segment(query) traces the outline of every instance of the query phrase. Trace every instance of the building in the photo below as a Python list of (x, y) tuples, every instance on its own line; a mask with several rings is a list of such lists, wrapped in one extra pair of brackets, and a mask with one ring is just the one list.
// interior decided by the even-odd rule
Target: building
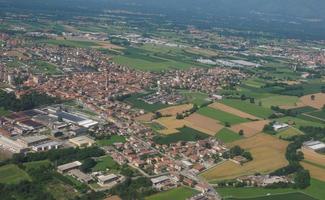
[(118, 176), (114, 174), (111, 174), (107, 175), (101, 175), (97, 177), (98, 181), (98, 184), (102, 186), (104, 186), (110, 183), (119, 179), (119, 176)]
[(86, 136), (80, 136), (78, 137), (77, 137), (69, 139), (69, 142), (73, 144), (78, 147), (88, 147), (92, 146), (95, 142), (94, 140)]
[(40, 151), (45, 151), (53, 149), (58, 149), (62, 144), (59, 142), (53, 141), (49, 141), (51, 142), (47, 142), (40, 144), (32, 146), (32, 150), (37, 152)]
[(151, 181), (153, 185), (154, 188), (159, 189), (163, 188), (165, 186), (171, 183), (170, 178), (167, 176), (159, 176), (161, 177), (153, 178), (152, 177)]
[(275, 131), (279, 131), (283, 130), (290, 127), (288, 126), (290, 125), (283, 123), (276, 123), (272, 126), (274, 130)]
[(62, 165), (61, 165), (57, 167), (57, 171), (60, 173), (65, 173), (69, 171), (74, 169), (78, 169), (82, 164), (82, 163), (78, 161), (74, 161), (74, 162), (69, 163)]
[(71, 176), (75, 178), (79, 181), (83, 183), (86, 183), (87, 184), (94, 180), (90, 175), (84, 173), (78, 169), (73, 169), (71, 170), (67, 173)]
[(19, 142), (25, 146), (25, 147), (29, 147), (37, 145), (45, 142), (49, 140), (49, 138), (47, 136), (43, 135), (35, 135), (37, 136), (32, 136), (22, 137), (16, 140)]
[(324, 152), (325, 150), (325, 143), (318, 141), (307, 141), (309, 142), (304, 142), (303, 145), (304, 148), (317, 152)]

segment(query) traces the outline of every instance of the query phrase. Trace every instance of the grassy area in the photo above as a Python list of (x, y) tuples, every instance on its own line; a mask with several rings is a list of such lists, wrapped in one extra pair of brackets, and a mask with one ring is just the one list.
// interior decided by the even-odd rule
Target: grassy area
[(34, 67), (33, 71), (36, 73), (38, 73), (50, 75), (57, 75), (62, 74), (62, 70), (61, 72), (57, 67), (57, 66), (54, 65), (44, 61), (36, 61), (32, 63), (33, 67)]
[(0, 116), (6, 116), (10, 114), (11, 113), (7, 110), (1, 107), (0, 108)]
[(125, 137), (116, 135), (112, 135), (110, 139), (105, 139), (97, 140), (96, 143), (100, 146), (106, 146), (113, 145), (115, 143), (122, 142), (123, 144), (126, 140), (125, 141)]
[(250, 121), (247, 119), (242, 118), (223, 111), (208, 107), (204, 107), (198, 110), (199, 115), (200, 114), (206, 116), (224, 123), (224, 124), (227, 123), (232, 124), (230, 125), (246, 122)]
[(277, 119), (278, 122), (289, 123), (287, 122), (292, 122), (294, 123), (294, 127), (298, 128), (302, 126), (312, 126), (321, 127), (325, 127), (325, 124), (307, 120), (299, 118), (291, 117), (285, 117)]
[(290, 106), (294, 106), (299, 100), (299, 98), (295, 96), (276, 95), (275, 95), (270, 97), (260, 99), (261, 102), (263, 107), (270, 108), (272, 106), (281, 106), (285, 105)]
[(17, 166), (12, 164), (8, 164), (1, 167), (0, 168), (0, 183), (7, 184), (14, 184), (24, 180), (30, 180), (30, 178), (27, 173), (22, 170)]
[(70, 40), (62, 40), (48, 39), (50, 40), (45, 40), (40, 42), (45, 43), (52, 45), (59, 45), (71, 47), (80, 48), (88, 48), (96, 46), (101, 46), (98, 43), (90, 41), (86, 41)]
[(204, 104), (208, 102), (207, 100), (208, 96), (207, 94), (199, 92), (182, 91), (181, 92), (182, 96), (183, 95), (187, 102), (198, 105), (199, 106)]
[(224, 142), (225, 143), (230, 143), (234, 141), (238, 140), (242, 138), (242, 136), (238, 135), (240, 134), (234, 132), (229, 129), (225, 128), (223, 128), (223, 129), (219, 131), (216, 135), (216, 138)]
[(67, 184), (66, 184), (59, 180), (55, 179), (47, 184), (46, 186), (46, 190), (55, 198), (53, 199), (62, 200), (72, 200), (76, 198), (79, 195), (73, 187)]
[(263, 118), (267, 118), (272, 114), (272, 110), (271, 109), (256, 105), (256, 104), (245, 101), (234, 99), (225, 99), (221, 101), (226, 105), (230, 106), (237, 109), (252, 115)]
[(145, 111), (150, 112), (154, 112), (161, 109), (168, 107), (170, 106), (165, 104), (160, 103), (154, 104), (148, 104), (143, 101), (138, 98), (140, 98), (149, 94), (135, 94), (125, 100), (126, 102), (130, 104), (134, 107), (145, 110)]
[(154, 141), (158, 144), (166, 144), (175, 143), (181, 141), (195, 141), (207, 138), (208, 137), (210, 137), (206, 134), (196, 130), (188, 127), (184, 127), (177, 130), (179, 130), (179, 133), (172, 134), (165, 136), (158, 136), (154, 137)]
[(144, 45), (137, 47), (131, 47), (125, 50), (123, 55), (120, 55), (113, 58), (115, 62), (120, 64), (129, 66), (140, 70), (151, 71), (160, 71), (165, 70), (170, 68), (185, 69), (190, 67), (199, 66), (205, 67), (208, 65), (201, 64), (196, 62), (196, 57), (199, 57), (199, 55), (194, 55), (184, 51), (180, 48), (176, 48), (159, 45)]
[(112, 170), (116, 170), (118, 168), (118, 164), (109, 156), (107, 156), (100, 158), (97, 162), (97, 163), (92, 170), (93, 171), (106, 171), (108, 169)]
[[(303, 197), (307, 199), (317, 199), (321, 200), (324, 199), (325, 195), (325, 190), (323, 189), (325, 186), (325, 182), (319, 181), (315, 179), (311, 179), (311, 186), (303, 190), (300, 190), (289, 188), (270, 189), (262, 188), (251, 187), (247, 188), (221, 188), (217, 189), (217, 190), (221, 196), (227, 199), (229, 198), (242, 199), (253, 199), (257, 198), (262, 199), (271, 199), (280, 200), (292, 199), (291, 197), (295, 196), (297, 200)], [(280, 194), (285, 195), (286, 199), (278, 196), (275, 196)], [(300, 195), (292, 195), (298, 193)], [(308, 196), (305, 195), (310, 195)]]
[(302, 135), (303, 133), (299, 130), (295, 128), (291, 127), (292, 128), (289, 128), (279, 132), (279, 133), (276, 134), (276, 136), (282, 139), (289, 139), (293, 137), (294, 136), (298, 135)]
[[(316, 199), (305, 194), (301, 193), (289, 193), (287, 194), (280, 194), (268, 196), (257, 197), (251, 198), (245, 198), (245, 200), (316, 200)], [(244, 198), (230, 198), (228, 199), (235, 200), (239, 200)]]
[(184, 187), (181, 187), (173, 189), (163, 192), (161, 192), (151, 196), (145, 198), (145, 200), (185, 200), (188, 198), (193, 196), (198, 193), (198, 192), (190, 188)]
[(265, 81), (257, 78), (253, 78), (246, 80), (244, 83), (245, 85), (256, 88), (260, 88), (265, 85)]
[(163, 130), (167, 128), (165, 127), (160, 124), (156, 122), (151, 122), (153, 123), (147, 123), (148, 127), (149, 125), (151, 129), (155, 131)]
[(38, 169), (42, 167), (46, 167), (51, 165), (51, 162), (48, 160), (41, 160), (43, 161), (38, 161), (28, 162), (23, 164), (26, 170), (34, 169)]
[[(311, 112), (313, 113), (309, 113), (307, 114), (317, 118), (321, 119), (325, 121), (325, 110), (320, 110), (322, 111)], [(325, 105), (325, 102), (324, 103)]]

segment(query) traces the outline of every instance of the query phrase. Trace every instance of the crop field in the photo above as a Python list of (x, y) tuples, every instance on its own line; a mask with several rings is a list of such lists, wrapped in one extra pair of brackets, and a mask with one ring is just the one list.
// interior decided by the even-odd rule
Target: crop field
[(151, 121), (154, 115), (153, 113), (146, 113), (148, 114), (141, 115), (138, 117), (136, 117), (136, 120), (142, 122), (147, 122)]
[(177, 120), (176, 117), (172, 116), (173, 117), (166, 117), (160, 118), (154, 121), (154, 122), (158, 123), (164, 127), (166, 128), (158, 131), (158, 132), (162, 134), (167, 135), (177, 133), (179, 132), (178, 129), (183, 127), (186, 126), (190, 126), (189, 122), (188, 122), (184, 120)]
[(244, 136), (246, 137), (250, 137), (258, 133), (262, 132), (265, 125), (269, 123), (269, 120), (262, 120), (260, 121), (256, 121), (243, 123), (235, 125), (231, 127), (231, 130), (237, 133), (239, 133), (240, 130), (243, 130), (244, 132)]
[(158, 45), (157, 46), (151, 45), (144, 45), (139, 47), (131, 47), (125, 50), (123, 54), (113, 58), (114, 62), (131, 67), (136, 69), (148, 71), (160, 71), (172, 68), (183, 69), (187, 69), (187, 68), (200, 66), (203, 67), (207, 67), (207, 65), (201, 64), (196, 62), (192, 54), (186, 52), (179, 48), (175, 48)]
[(188, 110), (192, 108), (194, 106), (191, 104), (182, 104), (184, 105), (179, 105), (166, 108), (159, 110), (158, 111), (163, 115), (170, 115), (175, 116), (178, 114), (176, 113), (181, 113)]
[(253, 174), (256, 173), (268, 173), (282, 167), (286, 166), (288, 163), (285, 157), (285, 153), (287, 145), (287, 142), (283, 141), (271, 136), (266, 134), (261, 133), (251, 137), (235, 141), (229, 145), (238, 145), (251, 153), (254, 160), (244, 164), (242, 166), (234, 163), (231, 161), (227, 161), (203, 173), (202, 176), (209, 181), (232, 179), (240, 176)]
[(260, 88), (265, 85), (265, 81), (257, 78), (251, 78), (253, 79), (249, 79), (244, 82), (245, 84), (245, 85), (256, 88)]
[[(300, 98), (300, 99), (305, 105), (313, 107), (317, 109), (321, 109), (324, 106), (325, 102), (325, 93), (315, 93), (317, 94), (307, 95)], [(314, 99), (313, 101), (311, 95), (314, 95)]]
[(272, 114), (272, 110), (271, 109), (256, 105), (247, 101), (243, 101), (234, 99), (224, 99), (226, 100), (222, 100), (222, 103), (229, 106), (237, 109), (249, 114), (262, 118), (267, 118)]
[[(278, 194), (269, 196), (265, 196), (249, 198), (245, 198), (245, 200), (318, 200), (308, 195), (301, 193), (297, 192), (299, 193)], [(228, 198), (231, 200), (239, 200), (242, 198)]]
[(173, 189), (163, 192), (161, 192), (145, 198), (145, 200), (185, 200), (198, 193), (197, 191), (190, 188), (184, 187), (180, 187), (178, 188)]
[(175, 143), (181, 141), (195, 141), (204, 139), (210, 136), (200, 131), (199, 131), (185, 126), (185, 127), (178, 129), (179, 132), (174, 134), (170, 134), (166, 136), (156, 136), (154, 139), (155, 142), (159, 144), (166, 144)]
[(311, 177), (312, 177), (319, 180), (324, 181), (325, 181), (325, 166), (320, 165), (309, 162), (303, 162), (305, 161), (301, 162), (301, 164), (305, 169), (309, 170)]
[(250, 119), (253, 120), (260, 119), (257, 117), (252, 115), (241, 111), (232, 107), (228, 106), (227, 105), (216, 102), (214, 103), (209, 105), (209, 107), (220, 110), (225, 112), (230, 113), (239, 117), (244, 118)]
[(298, 117), (294, 118), (296, 117), (285, 117), (277, 119), (277, 121), (285, 123), (291, 124), (295, 127), (298, 128), (302, 126), (312, 126), (321, 127), (325, 127), (325, 125), (324, 123), (312, 121), (304, 119), (301, 119), (299, 115)]
[[(311, 197), (321, 200), (325, 196), (325, 192), (324, 189), (322, 189), (325, 185), (325, 183), (315, 179), (311, 179), (311, 184), (312, 185), (307, 188), (302, 190), (289, 188), (285, 188), (271, 189), (251, 187), (241, 188), (217, 188), (217, 191), (223, 198), (228, 199), (242, 199), (242, 200), (258, 198), (262, 199), (265, 197), (271, 197), (275, 200), (280, 199), (282, 195), (296, 194), (297, 193), (301, 195), (295, 196), (295, 199), (299, 199), (302, 197), (307, 197), (307, 199)], [(290, 199), (291, 196), (283, 196), (287, 198), (283, 199), (283, 200)], [(281, 194), (280, 198), (275, 195), (279, 195)]]
[(125, 102), (129, 103), (130, 104), (134, 107), (140, 109), (142, 109), (148, 112), (154, 112), (161, 109), (169, 107), (169, 105), (163, 104), (162, 103), (152, 104), (145, 103), (145, 102), (139, 99), (140, 98), (149, 94), (135, 94), (130, 97), (126, 99), (125, 98)]
[(320, 165), (323, 165), (325, 168), (325, 155), (323, 154), (318, 153), (312, 150), (306, 148), (302, 148), (302, 153), (303, 151), (305, 160), (310, 161), (316, 163)]
[(243, 137), (238, 134), (227, 128), (224, 128), (221, 130), (215, 135), (218, 140), (220, 140), (225, 143), (230, 143), (243, 138)]
[(325, 110), (320, 110), (322, 111), (318, 111), (309, 113), (307, 114), (309, 115), (316, 118), (324, 121), (325, 123)]
[(276, 136), (282, 139), (289, 139), (293, 137), (294, 136), (298, 135), (302, 135), (303, 133), (298, 129), (291, 127), (289, 128), (284, 130), (279, 132), (279, 133), (276, 134)]
[(270, 108), (272, 106), (294, 106), (299, 102), (299, 98), (295, 96), (276, 95), (275, 95), (270, 97), (259, 99), (261, 100), (258, 100), (262, 102), (262, 106), (265, 107)]
[(28, 174), (17, 166), (12, 164), (8, 164), (0, 167), (0, 183), (9, 184), (15, 184), (25, 180), (30, 180), (30, 178)]
[(185, 121), (189, 122), (189, 127), (193, 128), (200, 131), (210, 135), (213, 136), (223, 128), (223, 126), (218, 123), (218, 121), (202, 115), (195, 113), (184, 119)]
[(201, 114), (202, 115), (206, 116), (219, 121), (225, 124), (226, 123), (232, 124), (230, 125), (246, 122), (250, 120), (243, 118), (237, 116), (223, 111), (208, 107), (204, 107), (204, 108), (199, 109), (197, 113)]
[(207, 100), (208, 96), (207, 94), (199, 92), (184, 91), (180, 91), (180, 92), (187, 102), (198, 105), (199, 106), (200, 106), (208, 102)]
[(48, 39), (50, 40), (45, 40), (40, 42), (45, 43), (52, 45), (59, 45), (71, 47), (80, 48), (92, 48), (90, 47), (101, 46), (97, 43), (92, 41), (87, 41), (69, 40), (62, 40)]

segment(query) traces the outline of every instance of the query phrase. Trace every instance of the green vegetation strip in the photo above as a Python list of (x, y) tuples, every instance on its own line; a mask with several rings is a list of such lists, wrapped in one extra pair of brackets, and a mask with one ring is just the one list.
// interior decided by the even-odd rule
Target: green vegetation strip
[(158, 193), (154, 195), (150, 196), (144, 199), (147, 200), (184, 200), (188, 199), (188, 198), (193, 196), (198, 193), (198, 192), (190, 188), (184, 187), (181, 187), (173, 189), (167, 191)]
[(242, 139), (243, 137), (239, 135), (240, 134), (234, 132), (229, 129), (225, 128), (223, 128), (223, 129), (219, 131), (216, 135), (216, 138), (224, 142), (225, 143), (230, 143), (237, 140)]
[(5, 165), (1, 167), (0, 168), (0, 183), (7, 184), (16, 184), (22, 181), (26, 180), (30, 180), (30, 178), (28, 174), (24, 171), (20, 169), (17, 165), (9, 164), (10, 165)]
[(224, 124), (228, 123), (232, 125), (235, 124), (246, 122), (250, 121), (247, 119), (242, 118), (223, 111), (208, 107), (202, 107), (204, 108), (199, 109), (198, 113), (202, 115), (206, 116), (224, 123)]

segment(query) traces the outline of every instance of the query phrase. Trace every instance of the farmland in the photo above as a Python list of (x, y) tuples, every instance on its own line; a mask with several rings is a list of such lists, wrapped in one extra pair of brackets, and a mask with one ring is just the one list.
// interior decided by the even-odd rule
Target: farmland
[(263, 129), (265, 125), (269, 123), (269, 120), (263, 120), (259, 121), (247, 122), (235, 125), (231, 127), (231, 130), (237, 133), (241, 130), (245, 131), (244, 132), (244, 136), (246, 137), (250, 137), (258, 133), (262, 132)]
[(185, 200), (190, 197), (198, 193), (198, 192), (190, 188), (184, 187), (180, 187), (178, 188), (172, 189), (167, 191), (156, 194), (145, 198), (145, 200), (169, 200), (174, 199), (181, 200)]
[(169, 107), (168, 105), (160, 103), (154, 104), (150, 104), (146, 103), (143, 101), (138, 98), (140, 98), (146, 95), (148, 95), (148, 93), (144, 94), (143, 93), (141, 94), (135, 94), (130, 97), (126, 99), (125, 98), (125, 102), (129, 103), (130, 104), (134, 107), (137, 108), (142, 109), (148, 112), (154, 112), (161, 109)]
[(223, 129), (219, 131), (216, 135), (216, 138), (224, 142), (225, 143), (230, 143), (243, 138), (243, 137), (227, 128), (223, 128)]
[(104, 156), (106, 157), (101, 157), (97, 162), (97, 164), (93, 167), (92, 171), (106, 171), (107, 169), (112, 170), (117, 169), (118, 165), (110, 156)]
[(263, 107), (270, 108), (272, 106), (294, 106), (299, 102), (299, 98), (294, 96), (276, 95), (269, 97), (260, 99), (260, 100), (262, 103)]
[(232, 124), (230, 125), (246, 122), (250, 120), (245, 119), (229, 113), (219, 110), (208, 107), (203, 107), (205, 108), (201, 108), (197, 113), (201, 114), (202, 115), (206, 116), (219, 121), (225, 124), (227, 123)]
[(283, 166), (287, 165), (287, 161), (284, 155), (286, 150), (287, 142), (282, 141), (276, 138), (265, 134), (261, 133), (251, 137), (235, 141), (229, 145), (238, 145), (243, 148), (247, 150), (252, 153), (253, 160), (241, 166), (230, 161), (227, 161), (207, 171), (202, 174), (203, 177), (210, 181), (230, 179), (240, 176), (252, 174), (259, 172), (260, 173), (268, 173)]
[(184, 120), (189, 123), (188, 125), (192, 128), (199, 130), (203, 132), (212, 136), (213, 136), (224, 127), (218, 123), (219, 122), (215, 120), (205, 116), (195, 113), (184, 119)]
[(159, 110), (159, 112), (163, 115), (170, 115), (175, 116), (178, 114), (176, 113), (181, 113), (186, 111), (192, 108), (193, 105), (191, 104), (184, 104), (182, 105), (174, 106), (162, 109)]
[(170, 134), (166, 136), (156, 136), (154, 139), (154, 141), (158, 144), (166, 144), (175, 143), (179, 141), (196, 141), (198, 140), (207, 138), (209, 136), (206, 134), (191, 128), (185, 126), (185, 127), (178, 129), (179, 132), (174, 134)]
[[(325, 191), (321, 188), (325, 186), (325, 182), (322, 182), (315, 179), (311, 179), (311, 186), (305, 189), (301, 190), (289, 188), (270, 189), (250, 187), (248, 188), (218, 188), (217, 190), (221, 195), (223, 197), (227, 199), (232, 199), (230, 198), (239, 199), (252, 199), (256, 198), (263, 199), (267, 196), (270, 198), (277, 200), (277, 199), (281, 199), (285, 200), (287, 199), (291, 199), (291, 196), (296, 198), (293, 199), (299, 199), (303, 197), (306, 197), (307, 199), (311, 197), (320, 200), (324, 198), (325, 192)], [(285, 199), (281, 198), (282, 195), (284, 195)], [(280, 198), (275, 195), (279, 195), (281, 194)], [(300, 194), (298, 195), (292, 195), (294, 194)]]
[(325, 110), (320, 110), (322, 111), (318, 111), (309, 113), (307, 114), (309, 115), (316, 118), (324, 121), (325, 123)]
[(272, 114), (272, 110), (268, 108), (265, 108), (261, 106), (259, 106), (253, 103), (249, 103), (248, 101), (245, 101), (233, 99), (224, 99), (226, 100), (222, 100), (222, 103), (226, 105), (230, 106), (237, 109), (249, 114), (262, 118), (267, 118)]
[(106, 146), (111, 145), (115, 143), (120, 142), (124, 143), (126, 141), (124, 137), (122, 136), (114, 135), (112, 136), (108, 139), (104, 139), (98, 140), (96, 141), (99, 146)]
[(208, 96), (207, 94), (199, 92), (194, 92), (188, 91), (182, 90), (184, 91), (180, 91), (180, 92), (183, 96), (187, 102), (198, 105), (199, 106), (200, 106), (208, 102), (207, 100)]
[(0, 167), (0, 183), (11, 184), (19, 183), (20, 181), (29, 180), (30, 180), (30, 178), (28, 174), (22, 170), (17, 166), (12, 164), (8, 164), (10, 165), (5, 165)]
[(215, 109), (216, 109), (233, 114), (239, 117), (244, 118), (250, 119), (253, 120), (260, 119), (258, 118), (257, 117), (246, 113), (232, 107), (228, 106), (227, 105), (216, 102), (217, 103), (214, 103), (208, 106)]
[(295, 128), (291, 127), (289, 128), (284, 130), (279, 132), (279, 133), (276, 134), (276, 136), (282, 139), (289, 139), (297, 135), (302, 135), (303, 133), (299, 130)]
[[(325, 102), (325, 93), (315, 93), (317, 94), (307, 95), (300, 98), (300, 99), (305, 105), (313, 107), (317, 109), (321, 109), (324, 106)], [(312, 99), (312, 95), (314, 95), (314, 99)]]

